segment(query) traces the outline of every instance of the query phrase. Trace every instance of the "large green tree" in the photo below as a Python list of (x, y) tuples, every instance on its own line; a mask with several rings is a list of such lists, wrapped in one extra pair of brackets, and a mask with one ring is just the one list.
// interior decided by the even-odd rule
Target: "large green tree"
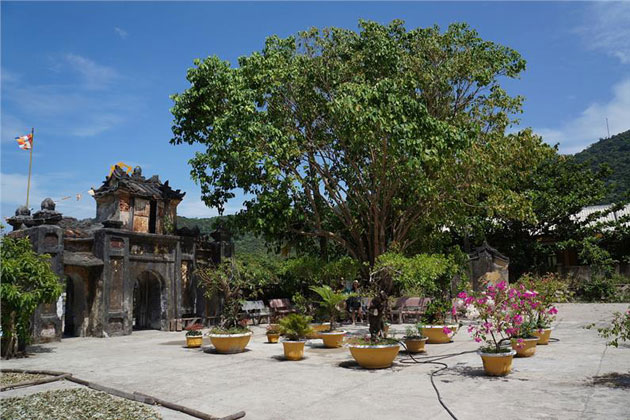
[(62, 287), (57, 276), (51, 268), (48, 255), (40, 255), (34, 252), (28, 238), (15, 238), (3, 236), (1, 240), (0, 251), (1, 256), (0, 263), (0, 299), (2, 310), (1, 316), (2, 334), (2, 357), (9, 358), (15, 355), (18, 342), (25, 345), (30, 339), (30, 323), (32, 314), (40, 304), (54, 302), (62, 292)]
[(523, 221), (533, 216), (527, 197), (515, 188), (549, 151), (530, 130), (505, 134), (521, 107), (522, 97), (511, 97), (501, 86), (502, 79), (519, 77), (526, 63), (515, 50), (483, 39), (465, 24), (452, 24), (445, 32), (436, 27), (407, 30), (400, 20), (386, 25), (360, 20), (358, 32), (340, 28), (312, 29), (287, 38), (269, 37), (261, 51), (239, 58), (237, 68), (215, 56), (196, 61), (186, 76), (191, 86), (181, 94), (173, 95), (173, 144), (200, 144), (206, 147), (190, 160), (192, 178), (200, 184), (204, 203), (221, 211), (238, 189), (248, 194), (244, 212), (250, 229), (277, 243), (296, 243), (296, 239), (317, 240), (324, 257), (330, 244), (370, 267), (394, 243), (398, 251), (410, 251), (438, 227), (465, 225), (474, 214), (492, 217), (506, 216)]

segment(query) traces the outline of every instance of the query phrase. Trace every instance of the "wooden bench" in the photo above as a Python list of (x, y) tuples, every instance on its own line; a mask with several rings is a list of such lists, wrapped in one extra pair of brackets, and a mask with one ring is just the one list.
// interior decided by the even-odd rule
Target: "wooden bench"
[(255, 323), (260, 324), (263, 318), (267, 318), (267, 322), (270, 322), (271, 313), (269, 309), (261, 299), (257, 301), (247, 301), (243, 302), (241, 306), (242, 310), (246, 317), (252, 319)]
[(404, 307), (402, 308), (400, 316), (401, 316), (402, 322), (405, 322), (405, 317), (409, 316), (413, 317), (416, 321), (420, 321), (421, 316), (425, 314), (427, 307), (431, 300), (430, 298), (423, 298), (413, 297), (408, 299), (405, 303)]
[(419, 320), (421, 316), (425, 313), (427, 306), (430, 301), (430, 298), (411, 297), (401, 297), (396, 302), (395, 306), (391, 310), (391, 319), (392, 323), (397, 316), (398, 320), (398, 323), (403, 323), (406, 316), (411, 316)]
[(273, 319), (297, 312), (293, 308), (289, 300), (289, 299), (284, 298), (282, 299), (269, 299), (269, 307), (271, 310), (271, 316)]

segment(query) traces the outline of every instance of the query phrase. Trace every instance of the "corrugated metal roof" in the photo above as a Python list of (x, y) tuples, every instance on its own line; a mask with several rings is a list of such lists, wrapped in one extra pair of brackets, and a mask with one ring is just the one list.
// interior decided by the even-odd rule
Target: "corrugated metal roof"
[[(630, 203), (617, 211), (611, 211), (607, 214), (596, 216), (595, 220), (589, 222), (589, 226), (597, 223), (613, 223), (619, 220), (621, 217), (630, 215)], [(592, 215), (599, 212), (604, 212), (610, 210), (614, 205), (609, 204), (607, 205), (599, 205), (584, 207), (578, 213), (573, 216), (575, 220), (582, 222), (587, 220)]]

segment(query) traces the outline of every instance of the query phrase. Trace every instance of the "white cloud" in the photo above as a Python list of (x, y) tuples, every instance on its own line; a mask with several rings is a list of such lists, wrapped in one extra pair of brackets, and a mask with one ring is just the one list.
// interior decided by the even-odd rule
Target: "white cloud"
[(63, 57), (69, 65), (71, 69), (79, 73), (82, 77), (85, 89), (106, 89), (111, 83), (111, 82), (118, 78), (117, 72), (112, 68), (98, 64), (92, 60), (75, 54), (67, 54)]
[[(67, 216), (79, 218), (93, 218), (95, 214), (95, 203), (93, 198), (86, 193), (90, 186), (88, 182), (76, 181), (80, 178), (72, 173), (36, 173), (32, 175), (29, 199), (29, 207), (36, 211), (40, 209), (40, 202), (50, 196), (57, 204), (56, 210)], [(2, 218), (12, 216), (16, 208), (25, 204), (28, 175), (16, 173), (0, 173), (0, 180), (1, 187), (0, 196)], [(77, 201), (76, 194), (81, 194), (81, 199)]]
[(37, 121), (38, 127), (52, 134), (68, 136), (89, 137), (100, 134), (122, 124), (129, 119), (133, 112), (141, 107), (140, 98), (126, 92), (120, 92), (114, 82), (122, 78), (116, 70), (75, 54), (67, 54), (53, 59), (53, 71), (57, 73), (66, 72), (66, 84), (31, 84), (23, 80), (20, 75), (8, 72), (9, 77), (5, 81), (3, 68), (3, 97), (11, 105), (11, 115), (6, 115), (3, 111), (2, 140), (8, 141), (15, 131), (23, 125), (19, 116), (28, 115), (30, 121)]
[(592, 143), (603, 137), (607, 137), (606, 118), (608, 118), (611, 136), (630, 128), (630, 77), (612, 87), (612, 97), (607, 103), (594, 103), (590, 105), (577, 116), (565, 122), (558, 127), (549, 127), (536, 130), (546, 142), (551, 144), (560, 143), (560, 153), (575, 153), (582, 150)]
[[(198, 218), (205, 218), (219, 215), (217, 209), (208, 207), (205, 204), (200, 198), (191, 196), (187, 195), (179, 206), (177, 211), (178, 215), (187, 217)], [(235, 201), (232, 205), (228, 204), (225, 208), (224, 215), (235, 214), (244, 208), (242, 204), (239, 204)]]
[(123, 29), (119, 27), (114, 27), (114, 30), (117, 35), (122, 39), (126, 39), (128, 35), (128, 32)]
[(591, 4), (586, 10), (584, 18), (584, 24), (577, 29), (577, 32), (581, 34), (587, 46), (592, 49), (600, 50), (610, 55), (615, 57), (625, 64), (630, 63), (630, 2), (611, 2), (605, 1)]
[(26, 134), (30, 132), (30, 128), (20, 119), (12, 115), (3, 113), (1, 116), (1, 142), (16, 142), (15, 138)]

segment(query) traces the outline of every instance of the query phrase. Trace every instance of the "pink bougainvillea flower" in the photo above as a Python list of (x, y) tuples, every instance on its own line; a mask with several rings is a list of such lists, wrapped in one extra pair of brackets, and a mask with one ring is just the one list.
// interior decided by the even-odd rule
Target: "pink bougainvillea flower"
[(506, 282), (504, 281), (500, 281), (502, 282), (499, 282), (496, 286), (497, 289), (502, 291), (503, 290), (506, 288)]
[(466, 292), (463, 291), (461, 292), (457, 295), (458, 298), (465, 299), (467, 296)]
[(443, 333), (448, 335), (452, 333), (453, 331), (449, 328), (446, 326), (442, 329)]
[(552, 306), (548, 313), (552, 315), (554, 315), (558, 313), (558, 312), (557, 308), (553, 307)]
[(478, 337), (476, 337), (475, 336), (474, 341), (478, 343), (482, 341), (482, 339)]

